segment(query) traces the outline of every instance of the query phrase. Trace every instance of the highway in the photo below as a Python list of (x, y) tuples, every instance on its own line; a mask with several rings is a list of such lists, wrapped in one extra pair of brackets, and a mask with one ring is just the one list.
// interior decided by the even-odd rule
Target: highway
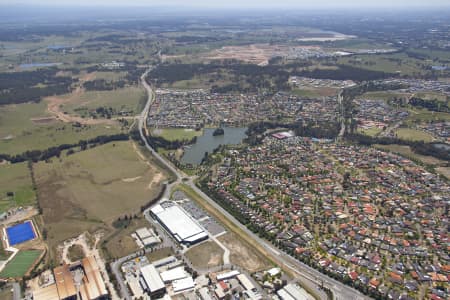
[[(287, 267), (293, 271), (301, 281), (318, 294), (324, 294), (319, 292), (316, 288), (322, 284), (332, 291), (335, 300), (362, 300), (371, 298), (348, 286), (323, 274), (316, 270), (300, 262), (296, 259), (284, 253), (283, 251), (276, 248), (267, 241), (262, 239), (251, 231), (245, 226), (238, 221), (230, 214), (195, 185), (194, 181), (194, 177), (185, 177), (184, 183), (190, 187), (213, 207), (235, 224), (244, 232), (252, 239), (273, 253), (272, 258), (278, 265)], [(141, 76), (141, 81), (148, 94), (148, 100), (144, 109), (139, 118), (139, 129), (141, 137), (147, 149), (152, 153), (155, 158), (176, 175), (176, 181), (166, 187), (166, 195), (169, 195), (173, 186), (181, 182), (183, 174), (170, 163), (155, 151), (148, 143), (143, 131), (150, 106), (154, 100), (155, 95), (151, 87), (147, 83), (145, 79), (150, 69)]]

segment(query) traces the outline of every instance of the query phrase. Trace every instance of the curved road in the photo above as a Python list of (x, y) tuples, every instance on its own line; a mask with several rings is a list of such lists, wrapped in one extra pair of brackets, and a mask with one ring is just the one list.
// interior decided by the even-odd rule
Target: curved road
[[(195, 185), (193, 177), (187, 177), (188, 180), (184, 182), (209, 203), (213, 207), (234, 223), (251, 238), (258, 243), (273, 253), (273, 257), (278, 265), (287, 267), (297, 274), (298, 278), (302, 279), (302, 283), (306, 283), (310, 288), (314, 289), (323, 282), (324, 286), (331, 289), (336, 300), (356, 300), (371, 299), (371, 298), (348, 286), (321, 273), (318, 271), (300, 262), (296, 259), (275, 248), (268, 242), (262, 239), (251, 231), (245, 226), (238, 221), (230, 214)], [(180, 183), (183, 176), (173, 165), (154, 150), (148, 143), (144, 135), (143, 131), (150, 106), (154, 100), (155, 95), (152, 89), (145, 79), (151, 68), (140, 77), (143, 85), (147, 91), (148, 95), (148, 100), (144, 109), (139, 118), (139, 129), (141, 137), (147, 149), (152, 153), (155, 158), (176, 175), (176, 181), (166, 187), (166, 196), (175, 184)], [(311, 282), (315, 282), (314, 286)]]

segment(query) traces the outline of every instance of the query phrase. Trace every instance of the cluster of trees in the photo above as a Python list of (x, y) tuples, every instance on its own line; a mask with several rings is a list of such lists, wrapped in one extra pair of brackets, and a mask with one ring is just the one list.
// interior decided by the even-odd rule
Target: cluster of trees
[(426, 109), (430, 111), (441, 112), (450, 112), (449, 102), (447, 101), (440, 101), (436, 99), (430, 100), (426, 100), (418, 97), (414, 97), (409, 100), (409, 104), (415, 107), (425, 108)]
[(63, 144), (58, 146), (50, 147), (44, 150), (30, 150), (18, 155), (0, 154), (0, 158), (12, 162), (10, 163), (15, 163), (27, 161), (32, 161), (34, 162), (47, 160), (53, 157), (59, 157), (62, 151), (69, 150), (67, 154), (69, 155), (75, 151), (71, 148), (80, 147), (81, 152), (85, 150), (90, 146), (99, 144), (103, 144), (114, 141), (119, 141), (128, 140), (129, 138), (128, 134), (122, 133), (121, 134), (109, 135), (103, 135), (87, 140), (81, 140), (77, 143), (73, 144)]
[(140, 207), (140, 211), (143, 212), (147, 209), (149, 208), (158, 201), (162, 198), (166, 190), (167, 186), (165, 183), (159, 193), (155, 197), (145, 204)]
[(398, 74), (378, 71), (369, 70), (346, 65), (338, 65), (336, 69), (315, 69), (310, 71), (306, 70), (300, 71), (292, 75), (322, 79), (342, 80), (365, 81), (376, 80), (398, 76)]
[[(41, 69), (33, 71), (18, 72), (4, 73), (0, 73), (0, 105), (9, 104), (16, 104), (28, 102), (39, 102), (44, 97), (52, 95), (58, 95), (67, 93), (71, 91), (71, 85), (77, 80), (70, 77), (56, 76), (58, 71), (55, 67), (50, 69)], [(38, 86), (40, 84), (43, 86)]]
[(405, 145), (410, 146), (411, 150), (416, 153), (423, 155), (432, 156), (443, 160), (450, 161), (450, 152), (443, 148), (438, 147), (436, 143), (426, 143), (423, 141), (415, 141), (405, 140), (397, 138), (387, 137), (373, 137), (361, 134), (358, 134), (349, 134), (345, 136), (347, 140), (358, 143), (358, 144), (370, 146), (370, 145), (377, 144), (387, 145), (394, 144)]
[(337, 137), (339, 133), (340, 129), (340, 122), (334, 122), (330, 121), (328, 122), (316, 122), (296, 123), (296, 126), (293, 128), (296, 135), (300, 136), (309, 137), (320, 138), (333, 139)]
[(240, 223), (245, 225), (249, 227), (249, 228), (253, 228), (251, 224), (250, 219), (246, 216), (231, 203), (220, 195), (215, 189), (210, 189), (207, 183), (207, 178), (206, 178), (201, 181), (198, 184), (201, 189), (223, 208), (235, 217)]
[[(148, 142), (150, 146), (154, 149), (163, 148), (161, 149), (171, 150), (175, 150), (180, 148), (184, 145), (194, 144), (196, 141), (197, 137), (194, 137), (190, 140), (175, 140), (171, 141), (167, 140), (160, 136), (155, 136), (149, 135), (151, 136), (146, 136)], [(132, 138), (138, 140), (140, 139), (139, 132), (136, 132), (132, 133)]]

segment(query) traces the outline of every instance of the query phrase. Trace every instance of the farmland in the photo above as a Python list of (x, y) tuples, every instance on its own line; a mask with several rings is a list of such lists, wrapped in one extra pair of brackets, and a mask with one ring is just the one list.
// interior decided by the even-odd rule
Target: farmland
[(34, 205), (36, 198), (35, 191), (33, 190), (32, 185), (31, 176), (26, 163), (24, 163), (0, 165), (0, 213), (6, 211), (10, 208), (18, 206), (22, 206)]
[(143, 160), (135, 153), (131, 142), (118, 142), (104, 145), (55, 160), (49, 163), (41, 162), (34, 165), (40, 201), (43, 212), (44, 226), (48, 233), (48, 241), (52, 248), (64, 240), (77, 235), (81, 232), (109, 228), (112, 222), (120, 216), (137, 213), (140, 206), (145, 204), (161, 190), (161, 183), (165, 178), (165, 174), (148, 162)]
[(370, 55), (358, 55), (350, 57), (343, 57), (338, 59), (338, 63), (346, 64), (359, 67), (366, 69), (377, 71), (381, 71), (391, 73), (397, 73), (409, 75), (418, 74), (423, 72), (423, 70), (420, 66), (420, 63), (424, 63), (422, 61), (414, 58), (410, 58), (409, 56), (404, 53), (394, 53), (390, 54)]
[(36, 260), (41, 254), (43, 252), (40, 250), (25, 250), (23, 251), (19, 251), (9, 263), (5, 267), (0, 274), (0, 278), (14, 278), (21, 277), (25, 275)]
[(30, 103), (15, 105), (0, 106), (0, 152), (4, 154), (18, 154), (30, 150), (42, 150), (52, 146), (68, 143), (76, 143), (81, 140), (89, 139), (101, 135), (109, 135), (119, 133), (121, 128), (117, 125), (91, 125), (75, 126), (72, 124), (66, 124), (57, 120), (46, 111), (47, 104), (43, 101), (39, 103)]
[(89, 91), (82, 93), (72, 95), (72, 94), (65, 97), (68, 101), (61, 105), (60, 109), (69, 114), (84, 116), (100, 107), (104, 107), (111, 108), (117, 112), (124, 111), (133, 114), (137, 114), (140, 108), (140, 103), (143, 98), (145, 98), (145, 94), (142, 89), (135, 87), (129, 87), (127, 88), (119, 89), (111, 91)]

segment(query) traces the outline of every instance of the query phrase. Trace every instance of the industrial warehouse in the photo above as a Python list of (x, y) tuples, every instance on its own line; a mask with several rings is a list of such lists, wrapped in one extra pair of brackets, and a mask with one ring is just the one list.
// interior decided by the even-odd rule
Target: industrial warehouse
[(200, 225), (177, 204), (171, 201), (166, 201), (154, 206), (151, 210), (152, 216), (161, 223), (161, 224), (180, 244), (191, 245), (207, 239), (208, 235)]
[(64, 264), (53, 269), (53, 276), (50, 275), (49, 284), (33, 291), (33, 300), (71, 300), (73, 299), (92, 300), (108, 299), (108, 292), (100, 273), (100, 269), (94, 257), (90, 256), (70, 265)]

